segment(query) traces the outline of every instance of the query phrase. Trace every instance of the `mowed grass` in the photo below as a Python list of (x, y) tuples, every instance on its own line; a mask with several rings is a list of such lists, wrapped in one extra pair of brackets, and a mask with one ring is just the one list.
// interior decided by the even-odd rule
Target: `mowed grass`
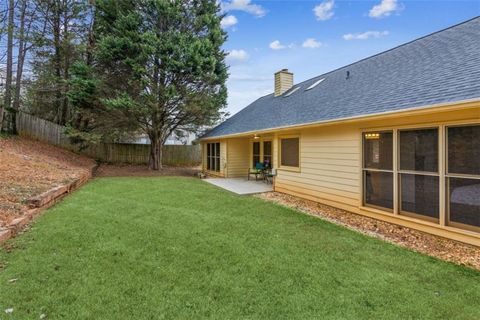
[[(254, 198), (237, 196), (196, 179), (170, 178), (102, 178), (89, 183), (41, 216), (29, 231), (10, 242), (15, 248), (9, 252), (0, 249), (0, 319), (38, 319), (42, 313), (49, 319), (189, 319), (203, 318), (226, 319), (474, 319), (480, 319), (480, 272), (440, 261), (354, 232), (293, 210)], [(4, 310), (13, 307), (13, 313), (5, 315)]]

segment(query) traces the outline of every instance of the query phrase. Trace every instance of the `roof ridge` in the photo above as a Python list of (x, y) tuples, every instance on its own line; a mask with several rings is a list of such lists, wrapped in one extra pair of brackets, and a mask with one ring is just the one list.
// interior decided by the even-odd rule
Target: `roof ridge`
[[(291, 87), (298, 86), (304, 84), (304, 83), (320, 77), (323, 77), (327, 75), (337, 71), (354, 65), (364, 61), (384, 54), (415, 42), (445, 31), (455, 28), (459, 26), (470, 22), (477, 19), (480, 19), (480, 14), (469, 19), (439, 30), (430, 33), (420, 37), (398, 45), (392, 48), (386, 50), (367, 57), (361, 59), (351, 63), (337, 68), (327, 72), (308, 79), (298, 83)], [(270, 93), (261, 97), (265, 97), (273, 93)]]

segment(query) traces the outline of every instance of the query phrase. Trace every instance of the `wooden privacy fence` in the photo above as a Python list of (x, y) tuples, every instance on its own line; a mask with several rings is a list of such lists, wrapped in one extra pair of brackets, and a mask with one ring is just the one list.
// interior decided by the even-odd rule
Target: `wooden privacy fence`
[[(65, 133), (65, 127), (59, 125), (19, 111), (17, 118), (17, 129), (20, 135), (36, 139), (80, 153), (96, 159), (103, 162), (114, 163), (148, 164), (149, 158), (150, 146), (141, 144), (106, 143), (102, 143), (91, 145), (81, 151), (78, 146), (71, 143), (69, 138)], [(163, 164), (174, 166), (189, 166), (201, 164), (201, 147), (198, 145), (165, 145), (163, 148)]]

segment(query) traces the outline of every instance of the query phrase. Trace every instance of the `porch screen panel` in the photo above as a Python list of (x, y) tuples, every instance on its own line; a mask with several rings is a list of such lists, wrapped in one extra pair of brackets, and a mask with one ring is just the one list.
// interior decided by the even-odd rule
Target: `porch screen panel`
[(440, 206), (439, 183), (439, 156), (438, 152), (439, 138), (437, 128), (428, 128), (424, 129), (399, 130), (399, 147), (400, 161), (399, 166), (400, 214), (409, 215), (434, 222), (438, 222), (439, 218)]
[(364, 189), (363, 199), (364, 205), (378, 207), (392, 211), (394, 206), (393, 199), (394, 199), (393, 190), (393, 131), (383, 131), (381, 132), (368, 132), (363, 134), (363, 173)]
[(447, 127), (447, 150), (448, 154), (447, 175), (446, 181), (447, 185), (447, 206), (448, 224), (457, 227), (478, 232), (480, 232), (480, 125), (472, 125), (468, 126)]

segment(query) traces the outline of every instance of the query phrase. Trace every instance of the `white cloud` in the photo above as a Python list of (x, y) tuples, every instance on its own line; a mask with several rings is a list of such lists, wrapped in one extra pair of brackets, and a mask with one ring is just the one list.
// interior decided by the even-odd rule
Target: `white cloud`
[(225, 16), (221, 21), (221, 27), (223, 28), (227, 28), (235, 25), (238, 23), (238, 19), (233, 15), (227, 15), (229, 16)]
[(397, 0), (381, 0), (381, 3), (372, 7), (369, 12), (369, 16), (373, 18), (379, 18), (388, 16), (392, 13), (396, 11), (399, 11), (401, 8), (398, 3)]
[(234, 50), (229, 51), (227, 56), (226, 58), (227, 62), (233, 63), (236, 62), (241, 62), (247, 60), (249, 57), (248, 53), (245, 50), (241, 49), (237, 50), (233, 49)]
[(279, 40), (274, 40), (276, 41), (271, 42), (269, 45), (270, 48), (274, 50), (278, 50), (285, 49), (286, 47), (285, 45), (281, 44)]
[(291, 43), (287, 45), (283, 44), (278, 40), (275, 40), (269, 44), (269, 47), (273, 50), (280, 50), (288, 48), (291, 49), (295, 47), (295, 43)]
[(316, 6), (315, 6), (313, 10), (318, 21), (319, 20), (324, 21), (329, 19), (333, 17), (334, 13), (333, 9), (334, 7), (334, 0), (327, 0), (323, 2)]
[(321, 46), (321, 43), (316, 40), (313, 38), (308, 38), (303, 42), (302, 47), (307, 48), (317, 48)]
[(385, 36), (386, 36), (390, 33), (387, 31), (365, 31), (367, 32), (359, 33), (352, 33), (343, 35), (343, 39), (348, 41), (349, 40), (366, 40), (370, 38), (379, 38)]
[(236, 11), (241, 11), (249, 13), (256, 16), (257, 17), (262, 17), (266, 14), (266, 10), (261, 6), (256, 4), (252, 4), (250, 0), (232, 0), (229, 2), (223, 2), (221, 3), (221, 7), (223, 12)]

